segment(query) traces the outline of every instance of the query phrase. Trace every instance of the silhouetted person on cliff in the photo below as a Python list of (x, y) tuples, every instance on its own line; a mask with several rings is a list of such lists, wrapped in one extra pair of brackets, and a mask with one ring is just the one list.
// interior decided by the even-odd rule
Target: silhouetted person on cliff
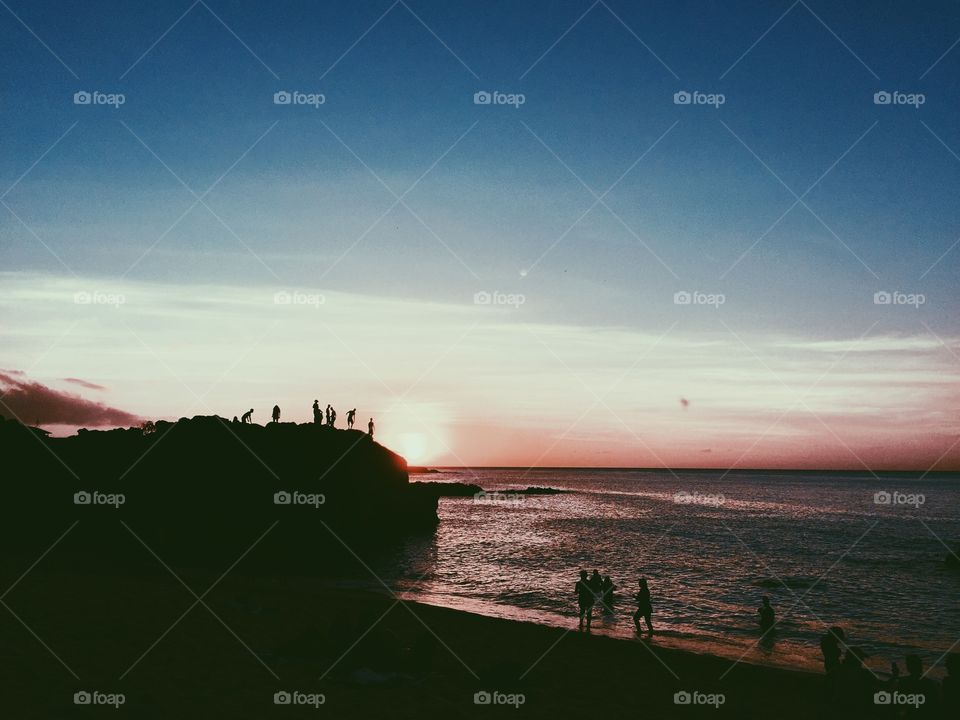
[(331, 425), (332, 405), (328, 404), (325, 410), (326, 420), (327, 426)]
[(314, 424), (322, 425), (323, 419), (321, 409), (320, 411), (318, 400), (315, 399), (313, 406), (313, 420)]
[(252, 418), (253, 410), (252, 408), (241, 416), (241, 423), (248, 423), (246, 424), (252, 423)]
[(831, 674), (835, 672), (840, 668), (841, 660), (841, 646), (845, 639), (845, 634), (842, 628), (835, 626), (829, 629), (827, 633), (822, 636), (820, 641), (820, 645), (823, 656), (824, 667), (826, 674)]
[(355, 418), (356, 412), (355, 408), (347, 412), (347, 423), (348, 429), (352, 429), (354, 425)]
[(771, 607), (769, 596), (763, 596), (762, 601), (762, 606), (758, 609), (759, 623), (760, 627), (764, 634), (773, 629), (775, 622), (775, 610)]
[(634, 596), (638, 606), (633, 616), (637, 632), (641, 631), (640, 618), (644, 618), (649, 634), (653, 633), (651, 618), (652, 614), (652, 608), (650, 592), (647, 583), (646, 579), (641, 578), (639, 581), (639, 590)]
[(580, 570), (580, 580), (575, 585), (575, 591), (578, 600), (579, 614), (579, 630), (583, 629), (584, 619), (586, 616), (587, 629), (589, 632), (592, 619), (592, 611), (596, 597), (588, 579), (588, 575), (586, 570)]
[(601, 585), (601, 597), (602, 609), (605, 614), (609, 614), (613, 612), (612, 606), (613, 602), (613, 594), (616, 588), (609, 575), (603, 577)]
[(368, 425), (368, 437), (372, 440), (374, 436), (375, 425), (374, 424), (373, 418), (370, 418)]
[(337, 416), (335, 409), (331, 407), (331, 418), (330, 423), (331, 427), (334, 427), (336, 422)]
[(281, 413), (279, 406), (275, 405), (272, 412), (272, 421), (278, 424)]

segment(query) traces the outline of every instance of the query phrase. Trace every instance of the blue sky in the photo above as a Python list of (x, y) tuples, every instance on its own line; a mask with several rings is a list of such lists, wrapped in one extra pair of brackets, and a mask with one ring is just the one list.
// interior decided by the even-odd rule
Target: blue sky
[[(205, 297), (213, 287), (270, 294), (282, 287), (431, 306), (472, 307), (475, 292), (498, 290), (525, 296), (510, 322), (631, 332), (656, 337), (674, 323), (692, 338), (748, 335), (759, 356), (783, 337), (808, 342), (855, 340), (865, 333), (936, 340), (949, 366), (955, 359), (958, 242), (960, 155), (956, 82), (960, 61), (960, 7), (953, 3), (685, 2), (291, 2), (25, 3), (6, 0), (0, 11), (0, 136), (0, 192), (11, 186), (0, 208), (0, 264), (14, 283), (28, 277), (47, 288), (69, 280), (81, 290), (156, 286)], [(10, 366), (23, 369), (45, 346), (16, 319), (29, 314), (11, 301), (5, 307)], [(77, 90), (124, 94), (120, 108), (73, 104)], [(720, 308), (677, 306), (673, 294), (682, 291), (724, 295)], [(279, 90), (324, 94), (320, 107), (273, 104)], [(474, 92), (523, 93), (521, 107), (474, 104)], [(875, 305), (874, 292), (923, 294), (922, 307)], [(677, 91), (723, 94), (721, 107), (674, 104)], [(923, 106), (874, 104), (878, 91), (923, 94)], [(610, 349), (601, 342), (579, 369), (591, 378)], [(138, 397), (133, 412), (174, 415), (176, 409)], [(956, 378), (951, 376), (931, 397), (954, 397)], [(49, 367), (45, 378), (76, 373)], [(209, 313), (186, 318), (202, 327)]]

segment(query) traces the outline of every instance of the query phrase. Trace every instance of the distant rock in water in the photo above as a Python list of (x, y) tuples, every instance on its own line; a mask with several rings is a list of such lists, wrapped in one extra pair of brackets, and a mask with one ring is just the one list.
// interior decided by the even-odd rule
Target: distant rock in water
[(412, 532), (432, 531), (437, 523), (437, 496), (409, 482), (406, 460), (356, 430), (339, 430), (311, 424), (275, 423), (264, 426), (237, 423), (215, 416), (200, 416), (138, 428), (80, 432), (72, 437), (52, 438), (18, 422), (0, 418), (0, 457), (3, 461), (5, 502), (0, 505), (0, 540), (6, 549), (32, 547), (50, 543), (75, 521), (80, 521), (57, 551), (121, 552), (142, 562), (150, 557), (131, 532), (135, 533), (161, 557), (170, 562), (213, 562), (225, 568), (267, 532), (243, 563), (292, 564), (306, 572), (322, 572), (332, 547), (342, 555), (379, 545)]
[(479, 485), (455, 482), (440, 482), (432, 481), (428, 482), (418, 481), (414, 481), (411, 485), (422, 489), (423, 492), (428, 492), (437, 497), (464, 497), (473, 496), (484, 491)]
[(553, 488), (533, 486), (530, 486), (525, 489), (517, 489), (500, 492), (508, 492), (525, 495), (544, 495), (563, 494), (575, 492), (576, 491)]
[(487, 491), (475, 484), (454, 482), (416, 481), (411, 485), (419, 486), (428, 491), (435, 494), (439, 497), (463, 497), (472, 496), (482, 493), (492, 494), (496, 493), (518, 495), (547, 495), (571, 493), (576, 491), (534, 486), (523, 489), (493, 490)]

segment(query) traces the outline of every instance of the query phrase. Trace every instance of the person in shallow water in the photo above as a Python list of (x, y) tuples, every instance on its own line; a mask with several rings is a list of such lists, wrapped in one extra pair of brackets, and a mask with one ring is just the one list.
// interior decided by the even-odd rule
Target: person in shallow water
[(640, 618), (644, 618), (649, 634), (653, 633), (651, 618), (652, 614), (652, 607), (650, 593), (646, 579), (641, 578), (639, 581), (639, 590), (634, 596), (638, 605), (633, 617), (637, 632), (641, 631)]
[(775, 610), (771, 607), (769, 596), (763, 596), (762, 601), (762, 605), (758, 610), (760, 628), (765, 634), (774, 627), (775, 621)]
[(824, 667), (826, 674), (831, 674), (838, 670), (840, 666), (841, 652), (841, 646), (844, 642), (845, 638), (845, 634), (842, 628), (835, 626), (829, 629), (827, 633), (822, 636), (820, 641), (820, 645), (823, 656)]
[(616, 587), (609, 575), (603, 577), (601, 585), (601, 601), (604, 614), (611, 614), (613, 611), (613, 594), (616, 589)]
[(578, 598), (579, 614), (579, 629), (583, 630), (584, 618), (586, 617), (587, 630), (589, 631), (592, 619), (592, 611), (595, 601), (595, 594), (588, 578), (587, 570), (580, 570), (580, 580), (575, 584), (575, 592)]
[(594, 569), (589, 580), (589, 585), (594, 594), (595, 600), (595, 604), (601, 601), (602, 591), (602, 578), (597, 569)]

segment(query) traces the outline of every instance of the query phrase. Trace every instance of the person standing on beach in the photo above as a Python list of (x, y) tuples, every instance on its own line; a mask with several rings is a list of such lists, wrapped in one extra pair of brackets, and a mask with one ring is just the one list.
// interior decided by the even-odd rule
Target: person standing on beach
[(763, 596), (762, 601), (762, 606), (758, 609), (759, 621), (760, 627), (764, 634), (773, 629), (775, 622), (775, 610), (771, 607), (769, 596)]
[(652, 609), (651, 598), (646, 579), (641, 578), (639, 581), (639, 591), (634, 596), (639, 606), (633, 616), (637, 632), (641, 631), (640, 618), (644, 618), (646, 623), (649, 634), (653, 635), (653, 630), (651, 621)]
[(907, 695), (922, 696), (923, 698), (915, 714), (924, 717), (939, 717), (940, 688), (937, 682), (931, 678), (927, 677), (923, 670), (922, 662), (919, 656), (915, 654), (908, 654), (905, 658), (908, 673), (907, 677), (899, 679), (898, 687), (901, 692)]
[(941, 687), (943, 711), (945, 717), (956, 717), (960, 710), (960, 675), (960, 653), (950, 653), (947, 657), (945, 664), (947, 675), (942, 681)]
[(579, 613), (579, 629), (583, 631), (584, 617), (586, 617), (587, 629), (589, 632), (592, 619), (592, 611), (595, 601), (596, 596), (590, 584), (586, 570), (580, 570), (580, 579), (575, 586), (575, 591), (578, 599)]

